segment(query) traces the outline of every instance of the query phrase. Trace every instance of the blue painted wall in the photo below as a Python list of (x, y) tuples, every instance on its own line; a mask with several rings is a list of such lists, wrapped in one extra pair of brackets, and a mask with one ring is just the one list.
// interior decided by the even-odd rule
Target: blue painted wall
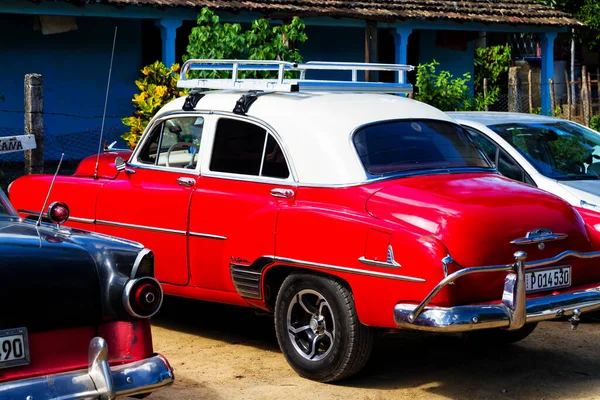
[[(305, 31), (309, 39), (298, 47), (305, 61), (327, 61), (350, 62), (364, 62), (365, 36), (364, 28), (341, 27), (327, 26), (307, 26)], [(351, 72), (323, 71), (308, 73), (307, 79), (324, 79), (351, 80)]]
[[(0, 128), (5, 131), (23, 129), (23, 82), (25, 73), (39, 73), (43, 75), (45, 88), (46, 159), (54, 159), (64, 150), (65, 157), (76, 159), (94, 153), (98, 141), (104, 102), (114, 27), (119, 26), (112, 80), (105, 126), (105, 136), (107, 140), (113, 140), (126, 130), (119, 118), (129, 115), (133, 110), (131, 99), (136, 90), (134, 80), (138, 78), (142, 65), (141, 20), (82, 17), (77, 18), (78, 30), (71, 32), (52, 35), (45, 35), (33, 30), (34, 16), (0, 14), (0, 55), (3, 61), (0, 65)], [(64, 116), (51, 114), (67, 114), (76, 116)]]
[[(434, 60), (438, 61), (440, 64), (435, 71), (448, 70), (454, 77), (461, 77), (466, 72), (470, 73), (472, 79), (474, 78), (474, 40), (468, 42), (467, 51), (453, 50), (436, 46), (436, 31), (422, 30), (420, 32), (419, 59), (419, 63), (428, 63)], [(472, 90), (473, 85), (473, 81), (471, 80), (469, 84)]]

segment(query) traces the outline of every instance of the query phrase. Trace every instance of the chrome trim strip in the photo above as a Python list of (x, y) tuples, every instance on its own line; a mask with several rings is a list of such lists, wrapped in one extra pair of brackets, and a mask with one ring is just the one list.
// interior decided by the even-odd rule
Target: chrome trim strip
[[(219, 235), (195, 232), (189, 232), (178, 230), (163, 228), (133, 224), (101, 220), (96, 220), (84, 218), (70, 217), (69, 220), (75, 222), (94, 224), (109, 226), (121, 227), (168, 233), (183, 235), (189, 235), (189, 236), (206, 238), (218, 240), (227, 240), (227, 237)], [(33, 216), (38, 216), (40, 213), (27, 210), (19, 210), (19, 212), (25, 214)]]
[[(77, 222), (82, 223), (93, 224), (96, 222), (94, 219), (82, 218), (70, 216), (67, 221)], [(38, 217), (40, 213), (36, 211), (34, 211), (23, 209), (19, 209), (18, 212), (24, 214), (31, 216)]]
[(69, 217), (69, 221), (82, 223), (89, 224), (94, 224), (96, 221), (93, 219), (82, 218), (76, 217)]
[(188, 236), (205, 238), (211, 239), (220, 240), (227, 240), (227, 237), (218, 235), (208, 234), (204, 233), (192, 232), (190, 231)]
[(535, 268), (552, 264), (561, 261), (566, 258), (573, 257), (583, 259), (589, 259), (593, 258), (600, 257), (600, 251), (590, 252), (585, 253), (569, 250), (561, 253), (551, 258), (535, 261), (525, 263), (526, 270), (527, 269)]
[(361, 275), (383, 278), (413, 282), (425, 282), (425, 279), (414, 277), (393, 274), (374, 271), (358, 269), (346, 267), (310, 262), (282, 257), (264, 256), (267, 257), (271, 257), (276, 261), (288, 264), (292, 264), (323, 269), (343, 272)]
[(358, 258), (358, 261), (366, 265), (385, 268), (398, 268), (402, 266), (395, 261), (392, 263), (379, 261), (368, 259), (363, 256), (362, 256)]
[(145, 226), (141, 225), (124, 223), (108, 221), (100, 220), (96, 220), (96, 224), (100, 225), (121, 227), (137, 229), (152, 231), (182, 235), (186, 235), (187, 233), (186, 231), (171, 229), (155, 227)]

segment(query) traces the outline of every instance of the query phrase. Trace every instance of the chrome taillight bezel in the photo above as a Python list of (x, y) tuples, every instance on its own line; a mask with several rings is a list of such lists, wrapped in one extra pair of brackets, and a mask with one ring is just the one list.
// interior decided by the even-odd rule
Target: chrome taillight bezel
[[(132, 279), (127, 282), (124, 288), (122, 296), (122, 302), (124, 307), (128, 314), (136, 318), (145, 319), (149, 318), (156, 314), (160, 310), (164, 297), (163, 291), (161, 285), (155, 278), (146, 276), (140, 278)], [(155, 309), (150, 313), (141, 314), (135, 310), (131, 303), (132, 299), (132, 291), (135, 286), (146, 282), (151, 283), (157, 287), (159, 292), (160, 297), (157, 305)]]

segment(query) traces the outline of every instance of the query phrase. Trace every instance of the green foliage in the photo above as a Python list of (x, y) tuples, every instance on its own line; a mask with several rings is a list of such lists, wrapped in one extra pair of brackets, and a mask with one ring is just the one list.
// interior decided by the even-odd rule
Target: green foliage
[[(234, 23), (221, 23), (219, 17), (206, 7), (201, 10), (197, 20), (197, 26), (193, 28), (189, 37), (189, 43), (184, 60), (191, 59), (239, 59), (262, 60), (278, 60), (294, 62), (302, 62), (302, 56), (294, 44), (305, 42), (307, 38), (304, 21), (295, 16), (290, 23), (281, 25), (272, 25), (265, 19), (254, 20), (249, 29), (244, 30), (240, 24)], [(229, 72), (223, 71), (204, 71), (202, 72), (194, 72), (195, 76), (206, 78), (229, 78)], [(239, 76), (245, 78), (268, 77), (268, 72), (257, 73), (253, 71), (240, 71)]]
[(492, 91), (488, 92), (488, 97), (484, 100), (482, 95), (478, 95), (473, 99), (469, 88), (467, 84), (471, 79), (470, 73), (466, 73), (461, 77), (455, 77), (447, 71), (436, 72), (436, 66), (440, 64), (435, 60), (430, 63), (424, 64), (420, 64), (417, 68), (416, 88), (415, 99), (433, 106), (444, 111), (453, 111), (484, 110), (486, 105), (490, 105), (497, 100), (499, 91), (497, 88)]
[(590, 122), (590, 128), (598, 132), (600, 132), (600, 115), (595, 115), (591, 117)]
[(122, 119), (123, 124), (129, 127), (129, 131), (121, 136), (131, 148), (135, 147), (146, 127), (157, 111), (167, 103), (176, 98), (184, 95), (186, 93), (177, 88), (176, 84), (179, 77), (179, 64), (175, 64), (168, 69), (162, 62), (157, 61), (145, 67), (141, 70), (143, 77), (135, 81), (139, 93), (134, 95), (132, 101), (134, 105), (135, 111), (133, 115)]
[(508, 72), (512, 59), (510, 46), (507, 44), (503, 45), (477, 48), (475, 51), (474, 66), (475, 64), (475, 93), (481, 93), (483, 90), (483, 82), (484, 78), (487, 79), (488, 89), (494, 88), (500, 76)]
[(542, 4), (549, 6), (560, 11), (566, 12), (573, 15), (579, 20), (585, 24), (585, 26), (579, 26), (575, 28), (575, 37), (589, 48), (594, 50), (599, 48), (600, 42), (600, 0), (537, 0)]

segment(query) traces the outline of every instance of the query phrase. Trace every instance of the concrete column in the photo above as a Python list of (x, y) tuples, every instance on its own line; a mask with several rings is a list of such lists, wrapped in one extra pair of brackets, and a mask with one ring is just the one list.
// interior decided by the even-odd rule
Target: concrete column
[(162, 43), (162, 62), (168, 67), (169, 67), (176, 62), (176, 40), (177, 30), (182, 24), (182, 19), (167, 18), (155, 20), (156, 26), (160, 28)]
[(541, 65), (541, 115), (552, 115), (550, 93), (550, 87), (549, 80), (554, 78), (554, 43), (557, 36), (557, 32), (546, 32), (541, 34), (541, 58), (542, 56)]
[(395, 62), (398, 64), (407, 64), (407, 53), (408, 39), (412, 32), (412, 28), (408, 27), (397, 27), (394, 33), (395, 49)]

